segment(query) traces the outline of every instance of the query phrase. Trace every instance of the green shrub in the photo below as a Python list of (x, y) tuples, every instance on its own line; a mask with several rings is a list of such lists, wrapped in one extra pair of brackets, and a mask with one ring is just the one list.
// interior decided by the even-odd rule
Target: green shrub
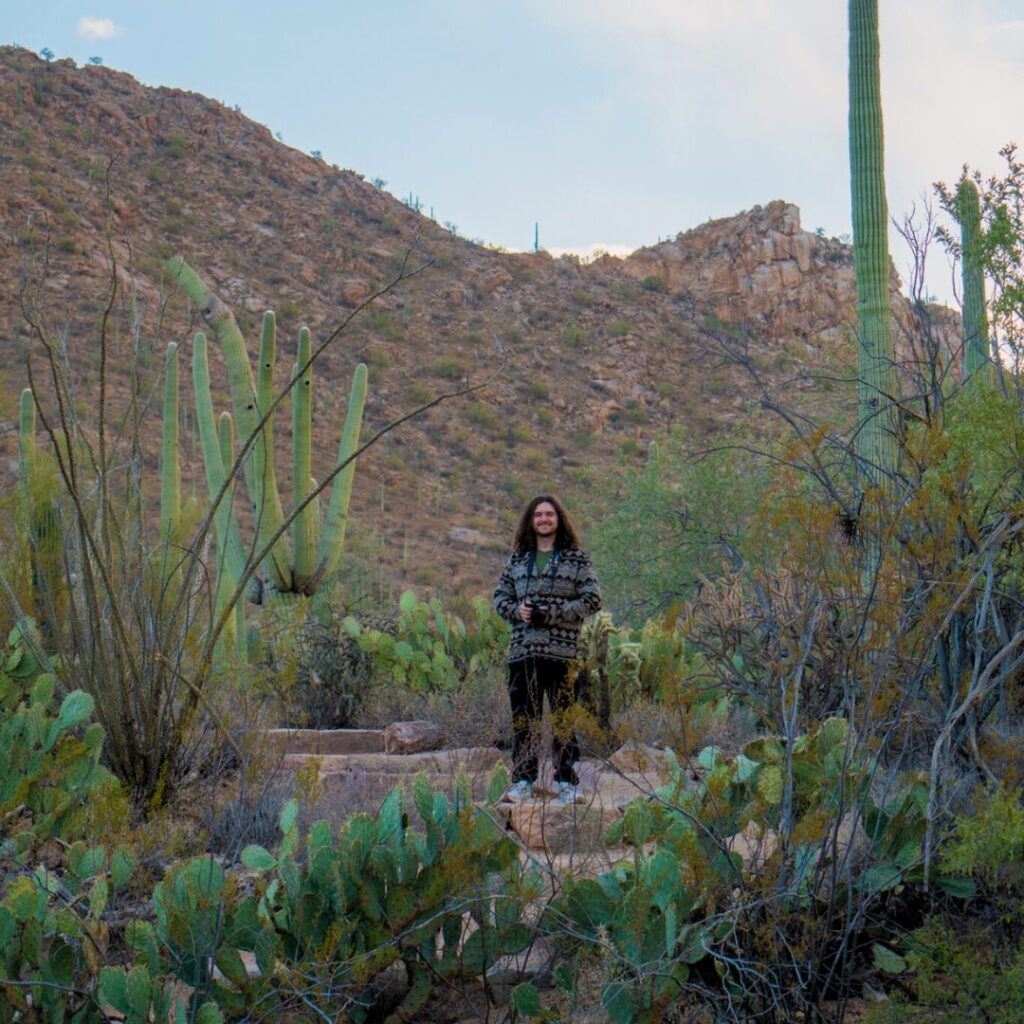
[(431, 387), (424, 382), (418, 381), (414, 381), (408, 387), (407, 392), (409, 399), (418, 404), (423, 404), (430, 401), (434, 398), (434, 393)]
[(564, 342), (572, 348), (581, 348), (589, 341), (589, 333), (585, 330), (577, 325), (569, 325), (565, 327), (562, 335)]
[(169, 156), (175, 159), (179, 159), (185, 155), (187, 151), (187, 137), (184, 132), (180, 130), (176, 130), (170, 134), (167, 140), (167, 152)]
[(395, 341), (400, 339), (403, 334), (401, 327), (397, 324), (391, 314), (382, 310), (372, 310), (366, 314), (365, 322), (368, 328), (387, 341)]
[(973, 816), (958, 818), (952, 837), (943, 846), (942, 859), (944, 867), (949, 871), (974, 875), (990, 887), (1008, 888), (1020, 892), (1024, 886), (1024, 813), (1019, 794), (1002, 785), (985, 796)]
[(442, 378), (454, 380), (464, 377), (464, 370), (461, 361), (454, 357), (447, 356), (442, 357), (435, 361), (432, 367), (434, 374)]
[(477, 400), (466, 406), (465, 416), (468, 421), (476, 426), (485, 428), (491, 431), (497, 430), (502, 422), (498, 413), (492, 407), (482, 400)]
[(644, 277), (641, 283), (641, 288), (647, 291), (663, 293), (668, 289), (663, 278), (658, 275), (651, 274)]

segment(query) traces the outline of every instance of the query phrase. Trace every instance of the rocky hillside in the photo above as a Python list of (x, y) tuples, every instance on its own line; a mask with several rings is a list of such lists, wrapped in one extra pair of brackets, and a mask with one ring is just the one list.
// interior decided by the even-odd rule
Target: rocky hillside
[[(850, 355), (848, 325), (853, 321), (853, 278), (849, 246), (801, 230), (797, 207), (779, 202), (694, 229), (621, 260), (606, 257), (587, 266), (568, 258), (496, 251), (452, 234), (353, 173), (276, 143), (268, 130), (211, 99), (172, 88), (146, 88), (124, 73), (65, 61), (46, 63), (24, 50), (0, 47), (0, 372), (4, 372), (0, 478), (14, 473), (13, 406), (29, 351), (40, 352), (24, 310), (38, 307), (49, 336), (66, 340), (68, 365), (87, 410), (96, 376), (97, 340), (113, 279), (117, 285), (109, 335), (118, 349), (116, 386), (124, 394), (133, 357), (154, 368), (167, 341), (182, 341), (187, 359), (196, 324), (183, 298), (160, 274), (166, 257), (181, 252), (235, 311), (252, 344), (262, 309), (276, 308), (285, 352), (303, 322), (322, 339), (377, 289), (417, 269), (354, 319), (318, 366), (315, 476), (331, 465), (352, 367), (362, 359), (372, 370), (367, 426), (374, 429), (441, 392), (500, 373), (487, 389), (442, 405), (391, 435), (360, 462), (353, 509), (366, 532), (384, 540), (378, 584), (429, 590), (488, 589), (498, 570), (518, 508), (532, 493), (551, 487), (564, 495), (586, 523), (611, 496), (624, 468), (640, 464), (650, 436), (668, 426), (679, 427), (697, 448), (743, 420), (763, 416), (748, 377), (724, 356), (720, 339), (742, 324), (751, 331), (749, 351), (770, 384), (837, 417), (847, 416), (853, 388), (817, 389), (813, 373)], [(183, 441), (187, 485), (203, 493), (202, 474), (193, 424), (186, 412)], [(223, 368), (214, 366), (215, 399), (227, 404)], [(901, 319), (908, 315), (893, 275), (893, 302)]]

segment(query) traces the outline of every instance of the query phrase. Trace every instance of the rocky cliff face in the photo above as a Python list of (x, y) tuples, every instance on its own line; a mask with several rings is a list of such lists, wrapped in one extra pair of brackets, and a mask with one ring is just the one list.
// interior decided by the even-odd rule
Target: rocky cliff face
[[(655, 246), (640, 249), (621, 262), (621, 271), (638, 280), (661, 279), (671, 292), (688, 294), (725, 322), (745, 324), (769, 338), (830, 339), (856, 322), (856, 288), (851, 245), (802, 229), (798, 206), (778, 200), (731, 217), (711, 221)], [(912, 329), (914, 314), (905, 295), (900, 292), (901, 282), (894, 266), (889, 274), (893, 315), (905, 334)], [(938, 306), (930, 309), (948, 355), (959, 348), (959, 326), (956, 316)]]

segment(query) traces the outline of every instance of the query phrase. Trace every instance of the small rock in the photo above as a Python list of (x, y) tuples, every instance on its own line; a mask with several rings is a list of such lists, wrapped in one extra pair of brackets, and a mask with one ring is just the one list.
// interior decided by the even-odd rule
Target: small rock
[(778, 835), (774, 830), (761, 828), (758, 824), (751, 820), (743, 830), (726, 840), (726, 850), (730, 853), (739, 853), (746, 870), (755, 871), (761, 868), (774, 853), (778, 845)]
[(452, 527), (447, 534), (450, 541), (475, 546), (487, 545), (488, 537), (481, 531), (465, 527)]
[(623, 771), (647, 772), (651, 771), (658, 772), (666, 767), (668, 759), (665, 751), (648, 744), (628, 742), (613, 754), (610, 759), (610, 763), (615, 767)]
[(394, 722), (384, 729), (384, 749), (387, 754), (410, 754), (441, 749), (445, 741), (445, 734), (443, 729), (435, 723), (423, 720), (403, 722)]
[(341, 285), (340, 292), (340, 298), (346, 305), (355, 306), (364, 301), (372, 292), (372, 287), (367, 281), (356, 278), (344, 281)]
[(872, 986), (869, 982), (865, 981), (862, 987), (862, 997), (865, 1002), (878, 1004), (888, 1001), (889, 997), (885, 992)]
[(487, 979), (495, 1005), (505, 1005), (509, 1000), (512, 988), (521, 983), (530, 983), (539, 989), (551, 988), (553, 984), (552, 969), (556, 954), (543, 938), (537, 937), (529, 947), (517, 954), (501, 957), (487, 971)]

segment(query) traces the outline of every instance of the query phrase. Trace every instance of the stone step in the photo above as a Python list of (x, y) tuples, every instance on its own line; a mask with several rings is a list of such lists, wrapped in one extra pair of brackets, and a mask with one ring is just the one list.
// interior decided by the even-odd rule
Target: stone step
[[(533, 799), (518, 803), (500, 802), (494, 810), (501, 822), (520, 839), (525, 849), (547, 857), (602, 856), (604, 829), (621, 817), (626, 806), (637, 797), (649, 797), (665, 780), (664, 766), (652, 764), (653, 758), (635, 765), (634, 770), (624, 770), (599, 761), (583, 760), (577, 766), (579, 798), (575, 805), (558, 804), (550, 764), (545, 764)], [(283, 768), (297, 773), (314, 759), (318, 769), (317, 794), (312, 816), (340, 825), (355, 812), (375, 813), (388, 793), (399, 783), (405, 784), (410, 810), (412, 778), (423, 772), (433, 788), (452, 797), (459, 772), (466, 772), (473, 801), (484, 801), (494, 769), (508, 760), (500, 749), (488, 747), (471, 747), (407, 754), (388, 754), (379, 752), (334, 754), (288, 753), (283, 758)]]
[(462, 764), (472, 773), (492, 770), (505, 760), (501, 751), (492, 747), (467, 747), (407, 754), (388, 754), (381, 752), (357, 753), (328, 753), (304, 752), (286, 753), (283, 758), (283, 768), (293, 770), (301, 767), (317, 756), (321, 776), (360, 770), (366, 772), (396, 775), (414, 775), (421, 771), (454, 776)]
[(282, 729), (268, 730), (268, 738), (286, 754), (339, 755), (349, 754), (384, 753), (384, 730), (368, 729), (333, 729), (329, 730), (307, 729)]

